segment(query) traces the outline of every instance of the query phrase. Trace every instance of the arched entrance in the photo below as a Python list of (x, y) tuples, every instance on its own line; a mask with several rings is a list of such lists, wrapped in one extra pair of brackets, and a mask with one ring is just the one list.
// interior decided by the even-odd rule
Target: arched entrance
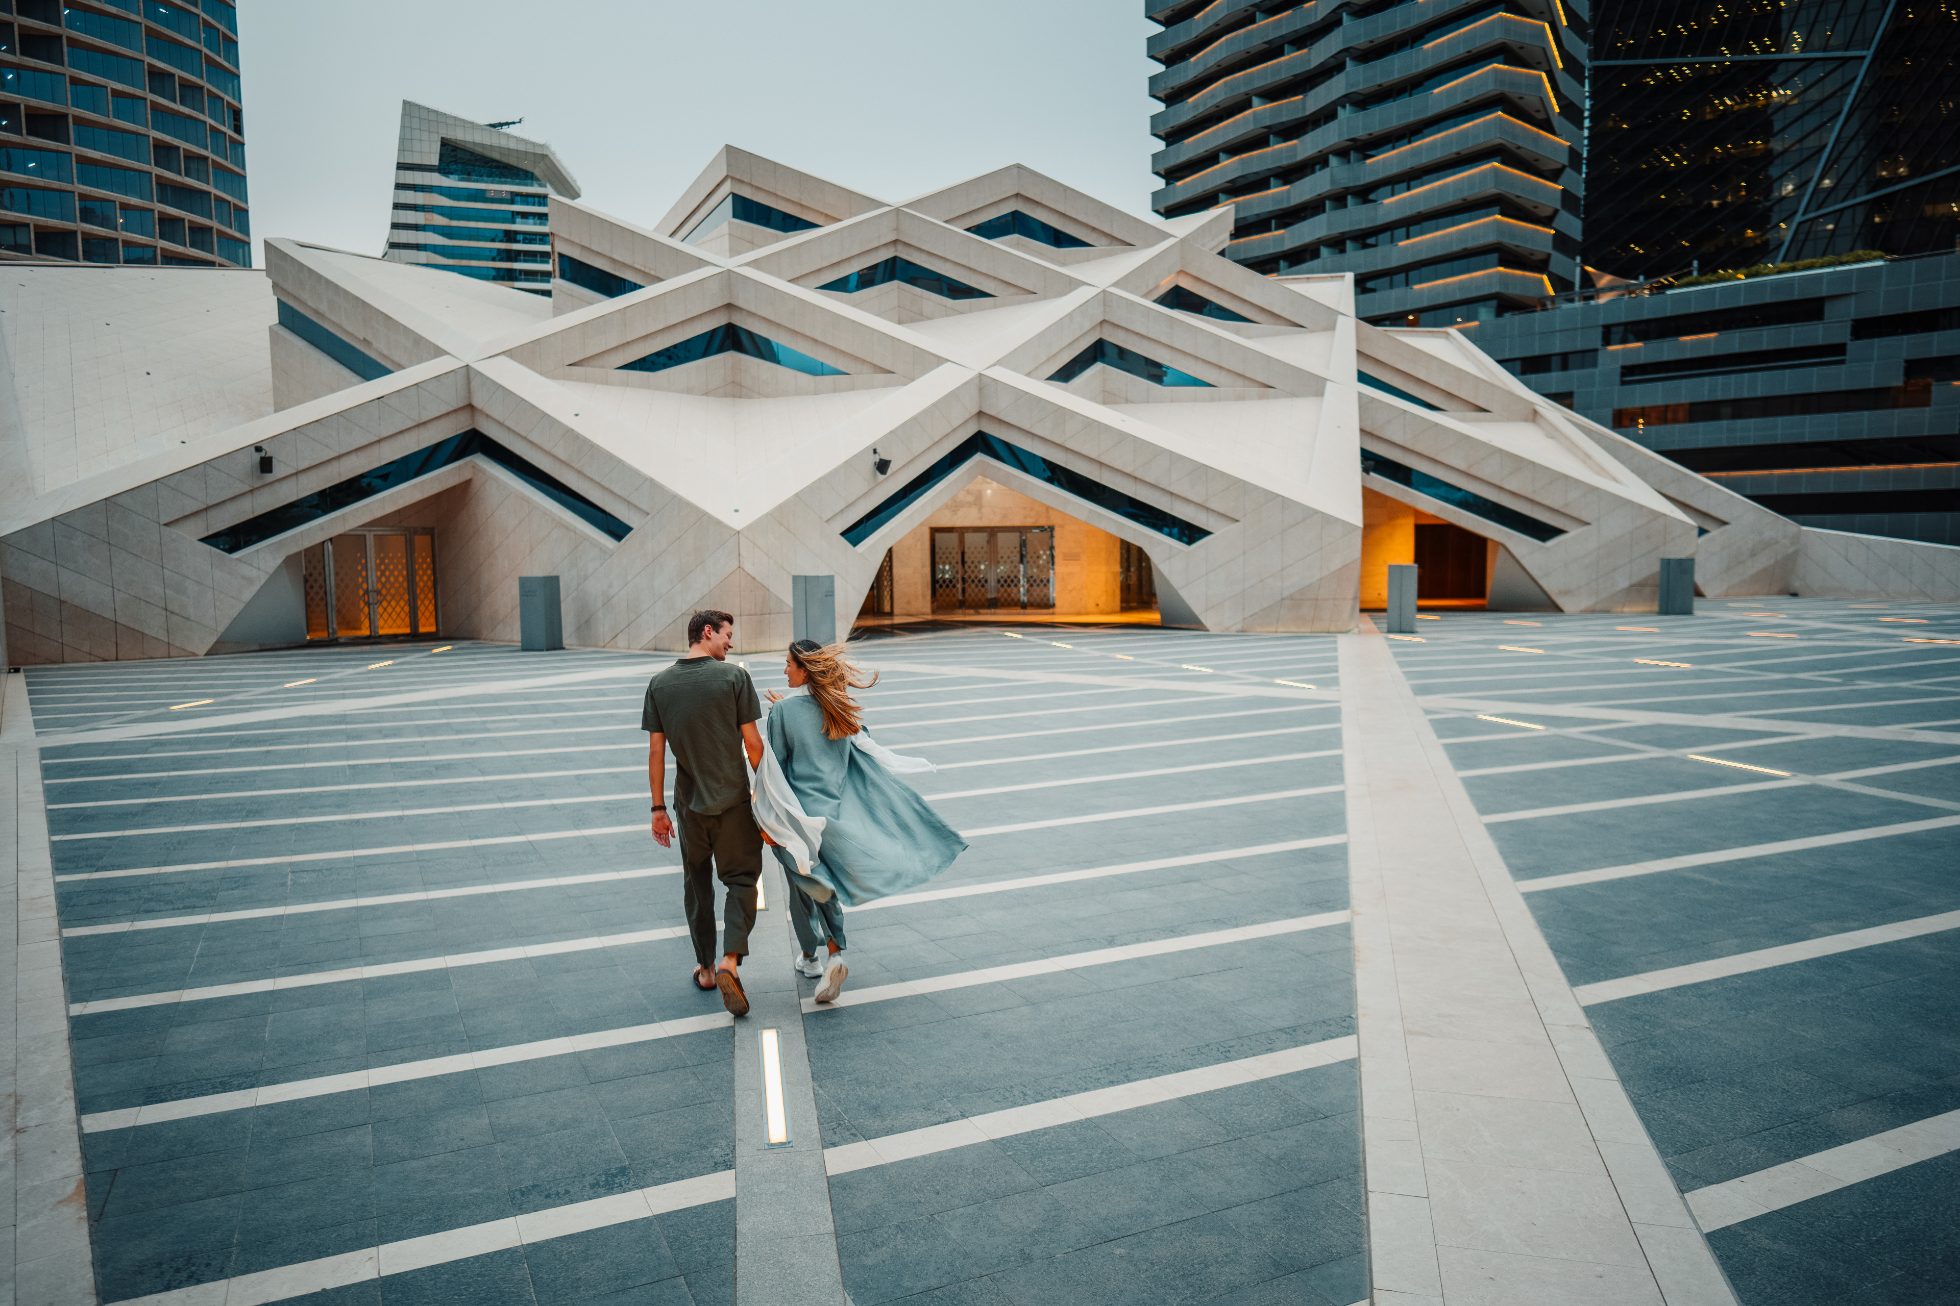
[(997, 481), (977, 476), (897, 541), (887, 553), (857, 620), (860, 627), (937, 620), (1159, 623), (1155, 578), (1143, 548)]
[(1418, 568), (1419, 608), (1463, 608), (1520, 611), (1557, 610), (1554, 604), (1500, 543), (1364, 486), (1362, 552), (1359, 605), (1362, 610), (1384, 610), (1387, 605), (1387, 569), (1392, 564), (1415, 564)]

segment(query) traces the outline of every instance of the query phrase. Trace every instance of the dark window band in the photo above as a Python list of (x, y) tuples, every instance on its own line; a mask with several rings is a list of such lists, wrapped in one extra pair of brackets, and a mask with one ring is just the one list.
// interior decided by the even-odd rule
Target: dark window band
[(277, 302), (277, 323), (364, 380), (369, 381), (392, 374), (393, 370), (332, 330), (326, 327), (283, 300)]
[(1445, 411), (1437, 405), (1422, 399), (1402, 388), (1365, 372), (1358, 372), (1358, 379), (1362, 384), (1385, 393), (1428, 411), (1438, 412)]
[(643, 284), (561, 253), (558, 257), (558, 276), (567, 282), (608, 298), (621, 296), (643, 288)]
[(1250, 319), (1215, 302), (1181, 285), (1173, 285), (1155, 300), (1157, 304), (1176, 310), (1234, 323), (1250, 323)]
[(1104, 339), (1099, 338), (1065, 363), (1046, 379), (1066, 385), (1098, 364), (1106, 365), (1163, 387), (1195, 387), (1212, 388), (1212, 383)]
[(387, 491), (477, 455), (513, 474), (533, 490), (618, 542), (633, 528), (526, 459), (472, 428), (204, 537), (201, 542), (229, 554), (235, 554)]
[(616, 370), (656, 372), (730, 352), (739, 353), (810, 375), (820, 377), (845, 375), (845, 371), (746, 328), (731, 323), (719, 326), (619, 366)]
[(1364, 449), (1360, 456), (1363, 473), (1376, 475), (1436, 500), (1454, 506), (1541, 543), (1557, 538), (1566, 533), (1563, 529), (1377, 453)]
[(974, 457), (987, 457), (1182, 544), (1193, 545), (1208, 537), (1211, 531), (989, 433), (976, 432), (947, 452), (893, 494), (843, 531), (843, 538), (854, 547), (862, 543)]
[(1017, 236), (1056, 248), (1091, 248), (1090, 243), (1053, 225), (1019, 210), (1011, 210), (966, 228), (971, 233), (989, 240)]
[(902, 257), (894, 255), (819, 286), (819, 290), (847, 293), (854, 293), (890, 282), (899, 282), (950, 300), (967, 300), (993, 297), (990, 293)]

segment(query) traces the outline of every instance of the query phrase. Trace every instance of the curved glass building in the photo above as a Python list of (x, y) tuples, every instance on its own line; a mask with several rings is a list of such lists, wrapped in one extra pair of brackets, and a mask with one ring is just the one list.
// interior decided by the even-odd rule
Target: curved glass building
[(1583, 111), (1586, 4), (1547, 0), (1316, 0), (1287, 4), (1246, 0), (1174, 0), (1149, 10), (1163, 29), (1150, 39), (1149, 55), (1163, 66), (1149, 89), (1163, 104), (1151, 127), (1163, 144), (1151, 166), (1164, 183), (1152, 199), (1157, 213), (1172, 219), (1233, 205), (1234, 229), (1226, 254), (1266, 274), (1353, 272), (1359, 317), (1396, 326), (1450, 326), (1489, 318), (1575, 286), (1579, 273), (1579, 156)]
[(246, 267), (251, 264), (236, 11), (226, 0), (0, 0), (0, 259), (36, 259), (114, 264)]

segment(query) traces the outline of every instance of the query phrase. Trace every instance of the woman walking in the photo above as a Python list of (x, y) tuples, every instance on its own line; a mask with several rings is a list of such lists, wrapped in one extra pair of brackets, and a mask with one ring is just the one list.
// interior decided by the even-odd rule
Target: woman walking
[(877, 681), (848, 662), (841, 645), (823, 646), (805, 638), (790, 645), (784, 670), (793, 695), (770, 692), (763, 761), (758, 769), (754, 805), (757, 820), (785, 871), (792, 890), (791, 918), (801, 948), (795, 963), (803, 975), (822, 978), (815, 996), (820, 1004), (835, 1000), (846, 978), (844, 909), (915, 887), (944, 871), (967, 845), (897, 773), (931, 770), (929, 762), (899, 756), (871, 740), (852, 690), (868, 688)]

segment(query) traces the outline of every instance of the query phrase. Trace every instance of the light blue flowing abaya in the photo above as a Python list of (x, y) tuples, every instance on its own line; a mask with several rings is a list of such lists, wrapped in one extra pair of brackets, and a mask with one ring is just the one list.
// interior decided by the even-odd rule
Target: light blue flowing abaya
[(821, 708), (808, 694), (792, 694), (771, 707), (764, 726), (767, 746), (804, 813), (822, 823), (808, 874), (829, 885), (847, 908), (914, 888), (941, 874), (968, 845), (919, 794), (867, 750), (868, 739), (829, 739), (824, 732)]

